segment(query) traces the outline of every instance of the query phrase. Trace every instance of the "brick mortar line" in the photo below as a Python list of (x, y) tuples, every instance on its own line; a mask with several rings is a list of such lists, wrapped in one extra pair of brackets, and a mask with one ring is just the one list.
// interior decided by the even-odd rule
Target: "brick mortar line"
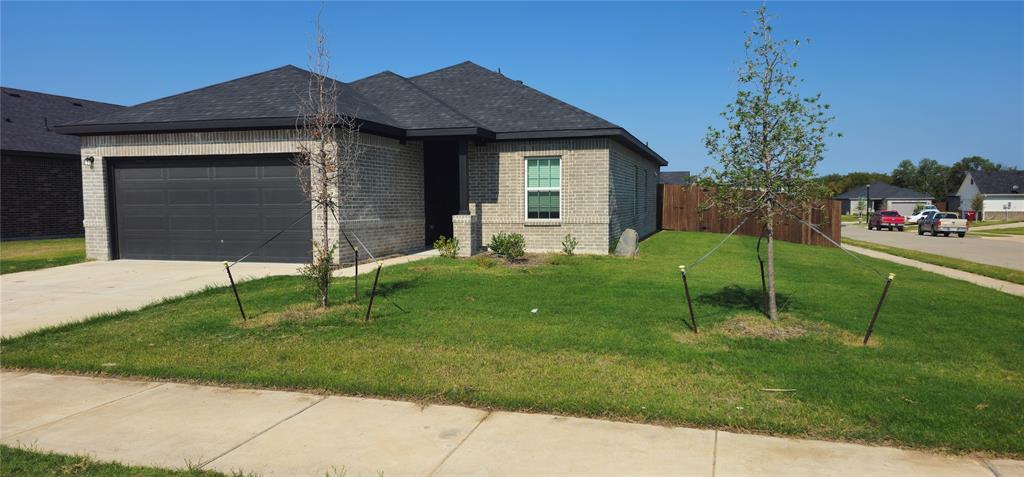
[(454, 454), (479, 427), (486, 420), (492, 415), (493, 411), (487, 411), (487, 412), (466, 435), (451, 451), (447, 453), (437, 466), (428, 473), (426, 477), (433, 477), (438, 470), (446, 463), (450, 456)]
[[(152, 386), (128, 394), (83, 410), (62, 417), (55, 420), (32, 427), (3, 438), (5, 440), (9, 440), (24, 433), (38, 429), (55, 424), (80, 415), (138, 395), (164, 386), (169, 383), (155, 383), (147, 380), (147, 384), (151, 384)], [(54, 376), (48, 374), (46, 376)], [(27, 375), (33, 373), (27, 373)]]
[(283, 423), (293, 418), (326, 400), (328, 396), (322, 396), (317, 400), (292, 414), (291, 414), (283, 418), (244, 440), (240, 443), (230, 448), (218, 455), (201, 463), (197, 468), (200, 469), (236, 450), (242, 446), (250, 442)]

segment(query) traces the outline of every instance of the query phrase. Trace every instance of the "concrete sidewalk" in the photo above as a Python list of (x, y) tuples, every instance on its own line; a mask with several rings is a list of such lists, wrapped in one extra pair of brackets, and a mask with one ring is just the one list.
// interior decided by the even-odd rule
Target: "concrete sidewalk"
[(1007, 228), (1015, 228), (1024, 227), (1024, 222), (1013, 222), (1015, 223), (1010, 223), (990, 225), (985, 225), (972, 227), (971, 230), (985, 231), (988, 230), (995, 230)]
[(944, 267), (860, 247), (844, 244), (842, 248), (870, 257), (889, 261), (935, 273), (951, 278), (966, 281), (981, 286), (1018, 296), (1024, 296), (1024, 285), (1013, 283), (955, 269)]
[(157, 467), (180, 468), (190, 465), (214, 470), (255, 472), (264, 476), (319, 475), (343, 469), (347, 476), (387, 475), (434, 476), (604, 475), (743, 476), (885, 476), (892, 475), (1009, 477), (1024, 477), (1024, 461), (983, 460), (872, 446), (738, 434), (729, 432), (625, 423), (537, 414), (487, 411), (463, 407), (276, 391), (234, 389), (178, 384), (13, 372), (0, 373), (0, 440), (5, 444)]

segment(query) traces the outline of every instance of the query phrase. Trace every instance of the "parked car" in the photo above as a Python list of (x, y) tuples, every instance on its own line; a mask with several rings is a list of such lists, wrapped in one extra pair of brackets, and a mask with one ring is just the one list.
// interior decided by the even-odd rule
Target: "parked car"
[(938, 212), (938, 209), (933, 205), (929, 205), (924, 207), (921, 211), (906, 217), (906, 221), (905, 221), (907, 225), (914, 224), (918, 223), (919, 220), (925, 216), (927, 212), (931, 211), (934, 212)]
[(918, 235), (923, 235), (927, 232), (930, 232), (932, 236), (936, 236), (940, 233), (945, 236), (955, 233), (961, 238), (965, 236), (968, 229), (968, 222), (964, 219), (960, 219), (956, 213), (950, 212), (944, 212), (930, 211), (927, 215), (918, 222)]
[(905, 219), (898, 211), (892, 210), (881, 210), (873, 213), (868, 222), (868, 229), (871, 230), (873, 228), (879, 230), (886, 228), (890, 231), (896, 229), (900, 231), (904, 230)]

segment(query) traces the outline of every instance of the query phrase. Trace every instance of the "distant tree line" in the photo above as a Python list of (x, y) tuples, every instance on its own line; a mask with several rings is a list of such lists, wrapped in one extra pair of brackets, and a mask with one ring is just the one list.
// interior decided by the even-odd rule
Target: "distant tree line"
[(955, 194), (968, 171), (979, 170), (985, 171), (1016, 170), (1016, 166), (1005, 166), (991, 161), (981, 156), (968, 156), (949, 166), (943, 165), (932, 159), (922, 158), (916, 165), (910, 160), (902, 160), (891, 173), (863, 172), (854, 172), (843, 174), (829, 174), (818, 178), (826, 188), (834, 194), (840, 194), (852, 188), (878, 182), (890, 184), (927, 193), (940, 200), (950, 194)]

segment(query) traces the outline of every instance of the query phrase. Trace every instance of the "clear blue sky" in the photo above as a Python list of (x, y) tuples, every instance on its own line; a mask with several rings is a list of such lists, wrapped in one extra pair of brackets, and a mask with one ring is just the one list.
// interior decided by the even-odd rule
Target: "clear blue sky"
[[(755, 8), (757, 3), (329, 3), (324, 20), (333, 45), (336, 76), (348, 82), (386, 69), (410, 76), (471, 59), (627, 128), (670, 160), (670, 169), (699, 171), (709, 162), (701, 140), (708, 125), (720, 125), (719, 113), (735, 94), (735, 71), (743, 55), (742, 40), (752, 21), (741, 12)], [(899, 160), (929, 157), (948, 164), (966, 155), (976, 154), (1024, 168), (1024, 3), (772, 3), (779, 35), (813, 40), (797, 52), (807, 92), (821, 91), (838, 116), (834, 127), (846, 136), (833, 141), (820, 173), (860, 170), (891, 171)], [(312, 18), (319, 4), (310, 3), (4, 3), (0, 12), (0, 81), (7, 86), (123, 104), (138, 103), (287, 64), (306, 65)]]

